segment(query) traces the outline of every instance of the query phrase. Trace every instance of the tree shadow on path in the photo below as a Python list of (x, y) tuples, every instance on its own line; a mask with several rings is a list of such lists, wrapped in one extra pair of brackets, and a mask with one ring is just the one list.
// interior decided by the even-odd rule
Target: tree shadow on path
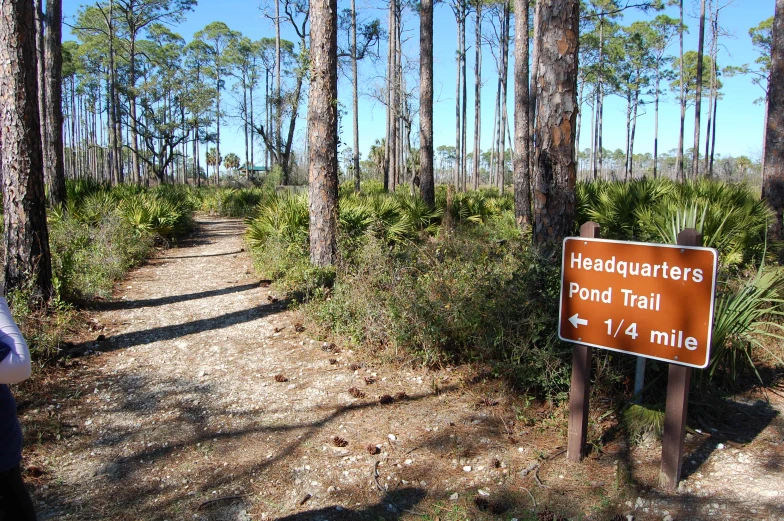
[(151, 299), (125, 300), (118, 300), (95, 303), (90, 309), (97, 311), (105, 311), (133, 309), (166, 305), (198, 299), (224, 295), (241, 292), (259, 288), (260, 282), (258, 282), (236, 286), (232, 286), (219, 289), (205, 291), (180, 295), (176, 295)]

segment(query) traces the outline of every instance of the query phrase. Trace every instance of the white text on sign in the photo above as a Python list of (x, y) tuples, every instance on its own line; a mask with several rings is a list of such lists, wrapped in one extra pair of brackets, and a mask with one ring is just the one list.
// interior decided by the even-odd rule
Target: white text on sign
[(633, 276), (659, 278), (688, 281), (699, 283), (703, 282), (704, 278), (703, 270), (699, 268), (671, 266), (666, 262), (655, 264), (618, 260), (613, 256), (609, 259), (583, 257), (581, 253), (576, 254), (572, 252), (570, 262), (570, 268), (598, 272), (617, 273), (624, 277)]

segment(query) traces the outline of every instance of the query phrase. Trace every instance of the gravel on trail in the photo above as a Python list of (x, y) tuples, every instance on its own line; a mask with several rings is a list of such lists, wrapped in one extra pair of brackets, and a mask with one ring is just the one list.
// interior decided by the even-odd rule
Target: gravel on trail
[[(243, 221), (199, 215), (194, 236), (152, 258), (118, 285), (113, 299), (98, 303), (89, 315), (90, 337), (81, 340), (90, 353), (69, 365), (51, 403), (20, 411), (24, 427), (44, 425), (46, 418), (57, 418), (57, 432), (26, 451), (25, 465), (41, 475), (30, 479), (40, 519), (97, 520), (418, 519), (503, 519), (525, 516), (544, 505), (575, 518), (606, 520), (618, 514), (635, 519), (784, 519), (784, 428), (781, 418), (784, 402), (777, 394), (760, 407), (768, 415), (753, 439), (730, 445), (715, 442), (717, 436), (692, 437), (681, 490), (668, 495), (652, 487), (660, 446), (627, 448), (620, 442), (578, 465), (564, 460), (563, 408), (531, 407), (490, 376), (468, 367), (433, 370), (377, 363), (348, 348), (319, 340), (255, 272), (242, 241)], [(619, 492), (619, 454), (625, 454), (637, 483), (632, 492)]]

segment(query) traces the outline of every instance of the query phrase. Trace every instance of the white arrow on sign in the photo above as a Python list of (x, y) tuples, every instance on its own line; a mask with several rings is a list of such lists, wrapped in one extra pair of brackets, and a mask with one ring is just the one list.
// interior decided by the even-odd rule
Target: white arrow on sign
[(571, 324), (576, 328), (580, 325), (588, 325), (588, 320), (586, 319), (580, 319), (576, 313), (575, 315), (574, 315), (568, 319)]

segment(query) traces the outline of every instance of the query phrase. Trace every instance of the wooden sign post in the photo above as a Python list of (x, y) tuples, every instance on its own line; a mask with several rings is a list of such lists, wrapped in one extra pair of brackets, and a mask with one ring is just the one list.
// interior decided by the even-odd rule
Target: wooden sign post
[[(573, 346), (572, 372), (570, 392), (567, 457), (571, 461), (577, 462), (582, 460), (586, 447), (590, 386), (590, 375), (592, 352), (591, 347), (585, 344), (578, 343)], [(599, 238), (600, 225), (594, 222), (590, 221), (583, 224), (580, 228), (580, 237), (593, 238)]]
[[(668, 374), (668, 380), (665, 410), (665, 420), (662, 444), (662, 460), (659, 481), (659, 485), (664, 488), (671, 489), (677, 488), (680, 478), (683, 454), (688, 401), (691, 373), (691, 368), (670, 363)], [(679, 245), (688, 246), (699, 246), (702, 242), (702, 237), (693, 229), (685, 229), (677, 237)]]
[(599, 224), (587, 222), (580, 229), (580, 237), (565, 238), (563, 248), (561, 298), (559, 312), (559, 338), (574, 343), (567, 456), (570, 461), (580, 461), (584, 456), (587, 433), (588, 404), (591, 358), (591, 347), (612, 350), (670, 363), (661, 481), (662, 486), (671, 487), (677, 485), (681, 464), (690, 368), (705, 368), (709, 362), (718, 254), (715, 249), (696, 247), (702, 241), (695, 230), (684, 230), (679, 236), (677, 245), (652, 244), (598, 239)]

